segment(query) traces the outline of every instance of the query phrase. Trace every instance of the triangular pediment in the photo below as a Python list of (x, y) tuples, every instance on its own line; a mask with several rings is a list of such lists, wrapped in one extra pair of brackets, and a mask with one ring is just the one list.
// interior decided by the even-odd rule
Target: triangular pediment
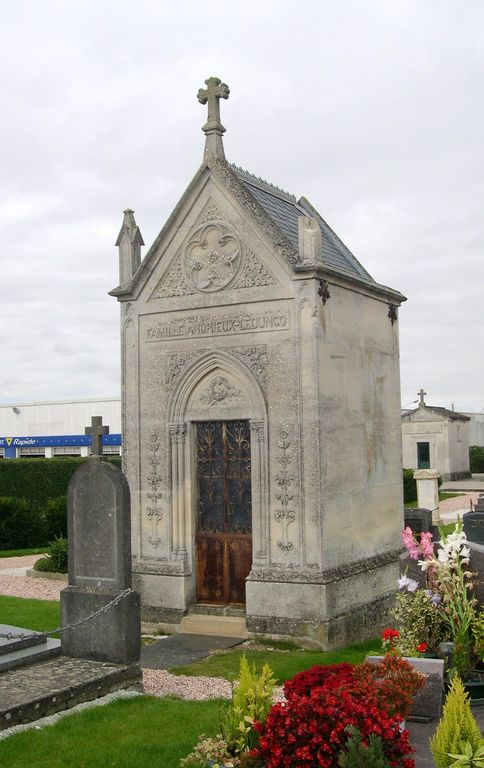
[(213, 199), (209, 197), (168, 266), (150, 294), (149, 300), (200, 294), (210, 294), (229, 289), (251, 288), (257, 286), (273, 285), (277, 282), (274, 274), (250, 246), (247, 241)]

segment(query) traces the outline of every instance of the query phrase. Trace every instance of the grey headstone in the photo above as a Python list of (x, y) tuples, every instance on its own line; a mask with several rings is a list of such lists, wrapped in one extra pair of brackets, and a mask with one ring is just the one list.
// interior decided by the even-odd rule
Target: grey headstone
[[(73, 625), (111, 603), (124, 590), (131, 587), (130, 503), (129, 486), (121, 470), (93, 456), (73, 474), (68, 489), (68, 524), (69, 558), (68, 568), (69, 586), (61, 592), (61, 626)], [(65, 655), (102, 661), (127, 664), (138, 661), (140, 654), (140, 598), (138, 593), (132, 592), (99, 615), (62, 633), (62, 651)]]
[(478, 511), (468, 512), (463, 515), (463, 528), (469, 541), (484, 545), (484, 508), (483, 511)]
[(116, 467), (106, 462), (91, 458), (77, 469), (71, 479), (68, 489), (68, 538), (69, 544), (68, 573), (70, 586), (94, 586), (122, 590), (131, 585), (130, 505), (129, 486), (122, 472)]
[[(427, 722), (439, 719), (441, 715), (444, 686), (444, 661), (441, 659), (432, 659), (412, 657), (405, 657), (408, 662), (418, 671), (427, 675), (427, 682), (423, 689), (416, 694), (411, 711), (411, 715), (407, 717), (408, 721)], [(378, 663), (383, 660), (383, 656), (368, 656), (367, 661), (374, 663)]]
[(421, 508), (404, 508), (404, 523), (405, 527), (410, 527), (414, 533), (420, 533), (424, 531), (430, 531), (432, 528), (432, 513), (430, 510)]
[(480, 605), (484, 607), (484, 545), (469, 541), (468, 543), (470, 550), (470, 570), (476, 574), (476, 579), (475, 594)]

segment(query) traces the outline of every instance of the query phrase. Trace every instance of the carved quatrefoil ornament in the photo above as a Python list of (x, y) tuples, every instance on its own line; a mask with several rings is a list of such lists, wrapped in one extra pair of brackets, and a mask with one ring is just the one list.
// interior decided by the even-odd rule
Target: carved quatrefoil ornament
[(204, 224), (196, 229), (190, 239), (185, 249), (183, 262), (186, 278), (195, 289), (205, 292), (213, 292), (225, 288), (235, 277), (239, 269), (241, 261), (241, 247), (239, 239), (231, 226), (223, 222), (210, 222)]

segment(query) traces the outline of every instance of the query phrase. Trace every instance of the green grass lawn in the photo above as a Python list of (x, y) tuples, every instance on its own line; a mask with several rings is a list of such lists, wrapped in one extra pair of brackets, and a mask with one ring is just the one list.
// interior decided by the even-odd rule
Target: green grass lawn
[[(92, 768), (178, 768), (180, 759), (191, 751), (200, 734), (214, 735), (218, 732), (220, 701), (191, 702), (168, 698), (159, 699), (151, 696), (141, 696), (134, 699), (122, 700), (100, 707), (67, 716), (54, 725), (37, 730), (33, 729), (0, 740), (0, 765), (16, 768)], [(291, 643), (273, 643), (244, 649), (248, 659), (260, 669), (265, 662), (269, 663), (278, 681), (282, 682), (298, 672), (315, 664), (334, 663), (342, 661), (359, 662), (369, 653), (380, 651), (380, 641), (376, 639), (331, 652), (299, 649)], [(0, 614), (3, 622), (38, 630), (55, 628), (59, 623), (59, 602), (32, 600), (0, 596)], [(238, 676), (241, 655), (244, 650), (237, 648), (231, 651), (217, 653), (203, 661), (170, 671), (180, 674), (217, 676), (232, 680)]]
[(0, 550), (0, 558), (14, 557), (19, 556), (23, 556), (35, 554), (43, 554), (47, 552), (49, 548), (48, 545), (40, 548), (21, 549), (13, 550)]
[[(443, 492), (439, 492), (439, 501), (443, 501), (447, 499), (465, 495), (466, 494), (459, 493)], [(417, 499), (405, 503), (404, 506), (406, 508), (417, 508)]]
[(37, 731), (32, 729), (0, 740), (0, 765), (11, 768), (106, 768), (178, 768), (180, 758), (189, 753), (197, 741), (199, 734), (213, 735), (217, 732), (220, 701), (190, 702), (144, 696), (131, 699), (120, 700), (104, 706), (67, 716), (55, 724)]
[(324, 652), (317, 650), (306, 650), (300, 649), (292, 650), (264, 649), (255, 649), (247, 648), (217, 653), (212, 655), (208, 658), (187, 666), (174, 668), (170, 670), (173, 674), (194, 675), (217, 677), (222, 677), (232, 681), (238, 677), (241, 656), (244, 652), (250, 664), (254, 663), (259, 671), (266, 661), (273, 671), (279, 684), (290, 678), (295, 674), (316, 664), (332, 664), (344, 661), (355, 663), (362, 662), (367, 654), (381, 653), (381, 644), (379, 638), (356, 644), (331, 652)]
[(0, 595), (0, 611), (1, 623), (22, 627), (38, 631), (50, 631), (58, 627), (60, 622), (60, 603), (57, 601), (50, 601), (31, 599), (26, 599)]

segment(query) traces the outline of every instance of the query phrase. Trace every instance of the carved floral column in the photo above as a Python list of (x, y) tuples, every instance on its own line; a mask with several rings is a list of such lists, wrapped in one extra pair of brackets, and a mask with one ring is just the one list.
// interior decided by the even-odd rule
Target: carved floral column
[(180, 557), (184, 558), (186, 554), (186, 535), (185, 530), (186, 524), (185, 495), (184, 491), (185, 479), (185, 447), (186, 425), (182, 423), (178, 423), (169, 425), (169, 429), (171, 448), (171, 477), (172, 499), (172, 551), (176, 558)]
[(264, 497), (266, 487), (265, 474), (265, 421), (250, 420), (251, 442), (252, 488), (253, 532), (253, 538), (255, 549), (253, 557), (258, 564), (266, 563), (268, 536), (266, 518), (264, 512), (265, 508)]

